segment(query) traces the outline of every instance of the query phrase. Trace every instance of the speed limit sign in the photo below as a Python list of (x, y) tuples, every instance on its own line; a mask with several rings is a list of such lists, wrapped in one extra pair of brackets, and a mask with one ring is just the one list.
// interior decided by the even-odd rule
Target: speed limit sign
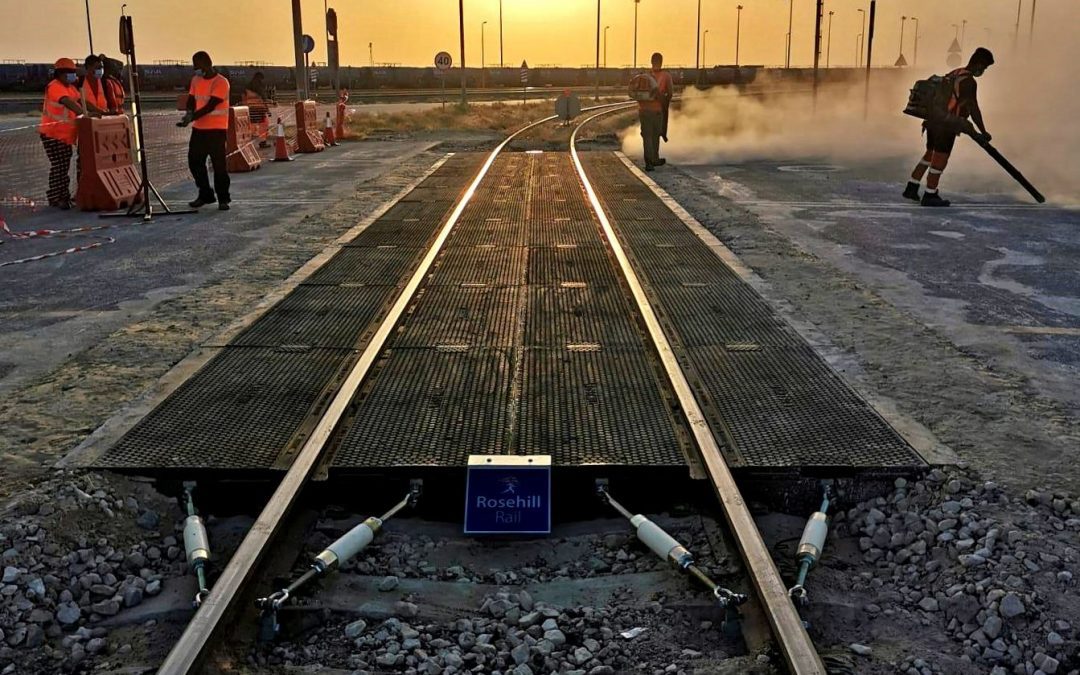
[(451, 54), (445, 51), (441, 51), (435, 55), (434, 63), (437, 69), (441, 71), (445, 71), (451, 68), (453, 62)]

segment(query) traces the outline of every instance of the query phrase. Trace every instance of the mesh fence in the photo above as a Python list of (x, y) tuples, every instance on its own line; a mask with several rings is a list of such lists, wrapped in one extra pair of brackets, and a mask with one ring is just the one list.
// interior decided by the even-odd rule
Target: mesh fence
[[(45, 238), (88, 237), (98, 241), (58, 243), (55, 255), (98, 247), (110, 239), (99, 231), (111, 226), (70, 227), (71, 219), (68, 214), (48, 205), (50, 163), (39, 132), (38, 117), (20, 117), (0, 118), (0, 244)], [(192, 130), (175, 126), (182, 114), (178, 111), (155, 110), (143, 112), (143, 143), (146, 153), (150, 181), (159, 191), (191, 180), (187, 164), (187, 146)], [(283, 125), (290, 154), (297, 148), (295, 108), (291, 106), (269, 107), (269, 130), (265, 146), (258, 149), (265, 161), (274, 157), (274, 146), (278, 118)], [(0, 267), (49, 256), (53, 253), (20, 258), (17, 252), (6, 246)], [(77, 158), (72, 158), (68, 177), (71, 193), (74, 198), (77, 179)], [(333, 106), (319, 106), (318, 123), (320, 130), (327, 111), (334, 115)]]

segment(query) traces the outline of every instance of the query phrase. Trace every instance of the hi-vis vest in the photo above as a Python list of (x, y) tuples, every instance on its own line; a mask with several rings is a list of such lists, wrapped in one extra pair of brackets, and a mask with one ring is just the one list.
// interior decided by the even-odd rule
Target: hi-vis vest
[(963, 80), (973, 76), (970, 71), (965, 68), (959, 68), (949, 73), (946, 77), (952, 81), (952, 94), (948, 101), (948, 114), (966, 119), (970, 113), (966, 105), (963, 105), (960, 99), (960, 85)]
[(82, 93), (87, 104), (92, 104), (102, 111), (108, 111), (109, 107), (106, 96), (105, 89), (105, 80), (95, 80), (97, 87), (93, 86), (91, 78), (88, 76), (84, 78), (82, 86)]
[(192, 122), (192, 128), (199, 130), (219, 130), (223, 131), (228, 130), (230, 86), (228, 80), (218, 73), (213, 77), (208, 79), (200, 76), (193, 77), (188, 93), (195, 98), (195, 112), (206, 106), (211, 97), (222, 99), (212, 111)]
[(76, 114), (59, 102), (63, 97), (68, 97), (75, 101), (79, 100), (80, 96), (77, 87), (52, 79), (46, 89), (41, 119), (38, 130), (41, 135), (58, 140), (70, 145), (75, 145), (77, 139)]

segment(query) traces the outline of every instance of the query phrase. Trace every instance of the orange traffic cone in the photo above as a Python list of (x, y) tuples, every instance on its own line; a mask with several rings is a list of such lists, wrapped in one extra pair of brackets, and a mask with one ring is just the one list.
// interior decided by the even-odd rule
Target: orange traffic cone
[(289, 156), (289, 152), (288, 143), (285, 136), (285, 129), (281, 117), (277, 118), (277, 126), (275, 142), (275, 154), (273, 161), (292, 161), (295, 159)]
[(336, 146), (334, 129), (329, 110), (326, 114), (323, 136), (325, 146)]

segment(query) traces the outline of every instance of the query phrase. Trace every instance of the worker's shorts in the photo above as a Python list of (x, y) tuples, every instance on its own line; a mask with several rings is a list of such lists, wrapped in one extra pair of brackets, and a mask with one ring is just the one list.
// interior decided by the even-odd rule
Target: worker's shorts
[(925, 129), (926, 133), (926, 149), (929, 151), (946, 154), (951, 154), (953, 150), (958, 134), (950, 130), (934, 125), (926, 125)]

